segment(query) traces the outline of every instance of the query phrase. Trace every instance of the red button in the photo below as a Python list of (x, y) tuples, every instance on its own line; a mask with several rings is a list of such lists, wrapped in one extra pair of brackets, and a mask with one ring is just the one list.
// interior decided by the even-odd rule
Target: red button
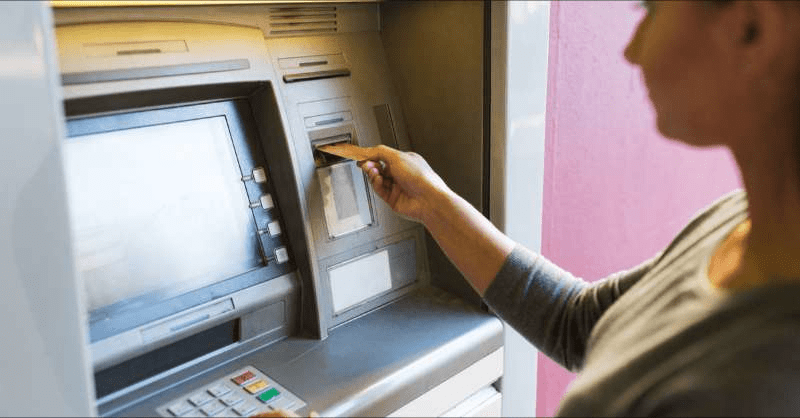
[(244, 373), (231, 379), (233, 382), (240, 386), (249, 380), (255, 377), (255, 375), (250, 371), (248, 371)]

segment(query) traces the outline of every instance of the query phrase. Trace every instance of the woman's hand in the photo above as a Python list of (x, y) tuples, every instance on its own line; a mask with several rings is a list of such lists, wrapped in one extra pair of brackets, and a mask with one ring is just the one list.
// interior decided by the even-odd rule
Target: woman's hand
[(359, 162), (360, 167), (368, 176), (376, 193), (397, 213), (414, 220), (423, 222), (432, 209), (433, 203), (438, 194), (450, 192), (448, 188), (441, 178), (436, 174), (422, 157), (412, 152), (403, 152), (381, 145), (376, 147), (362, 149), (362, 154), (366, 157), (366, 161)]

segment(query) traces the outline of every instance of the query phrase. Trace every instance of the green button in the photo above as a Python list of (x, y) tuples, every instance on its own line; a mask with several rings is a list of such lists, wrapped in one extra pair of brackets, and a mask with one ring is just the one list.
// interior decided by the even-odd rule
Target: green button
[(271, 388), (269, 389), (258, 396), (258, 399), (265, 403), (269, 402), (280, 394), (280, 392), (275, 388)]

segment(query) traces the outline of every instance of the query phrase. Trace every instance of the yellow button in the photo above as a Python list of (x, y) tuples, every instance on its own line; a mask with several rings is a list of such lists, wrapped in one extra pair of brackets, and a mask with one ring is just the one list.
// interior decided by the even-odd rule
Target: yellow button
[(246, 386), (245, 385), (245, 390), (251, 394), (254, 394), (268, 386), (267, 381), (266, 383), (265, 381), (260, 379), (256, 381)]

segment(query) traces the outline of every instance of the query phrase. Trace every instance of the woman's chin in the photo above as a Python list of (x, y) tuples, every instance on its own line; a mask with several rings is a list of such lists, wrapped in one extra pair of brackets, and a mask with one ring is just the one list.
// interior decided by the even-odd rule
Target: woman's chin
[(675, 119), (663, 117), (659, 115), (656, 119), (656, 127), (659, 133), (664, 137), (673, 141), (696, 147), (706, 147), (719, 145), (718, 141), (713, 140), (710, 136), (700, 135), (687, 128), (687, 123), (676, 123)]

